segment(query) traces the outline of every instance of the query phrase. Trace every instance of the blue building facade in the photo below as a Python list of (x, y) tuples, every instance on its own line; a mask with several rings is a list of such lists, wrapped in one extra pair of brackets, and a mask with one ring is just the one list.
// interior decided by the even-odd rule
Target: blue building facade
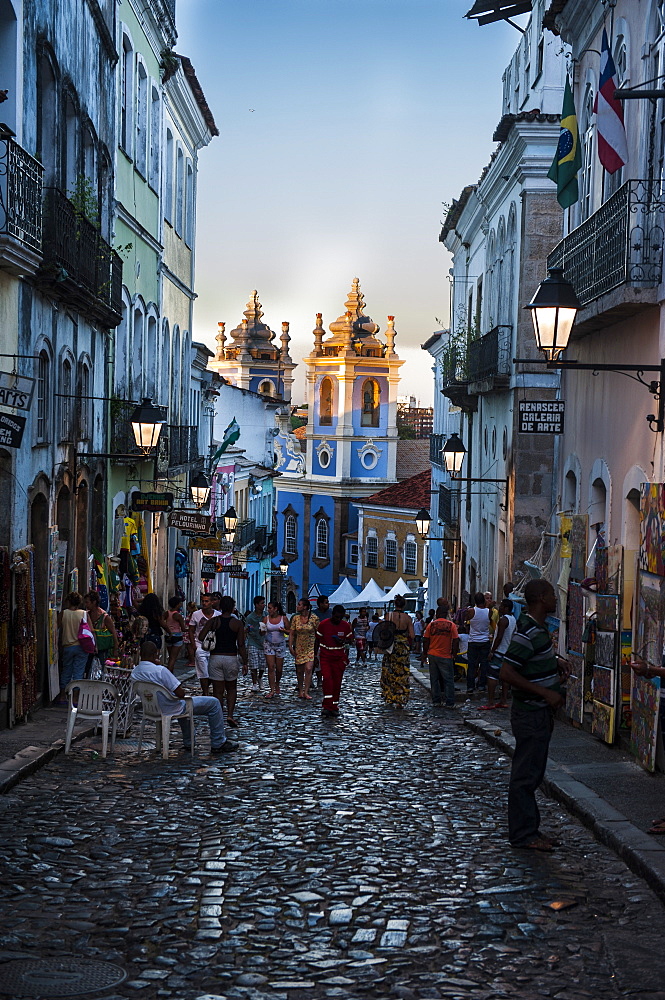
[(401, 362), (394, 348), (395, 336), (394, 317), (389, 316), (384, 340), (378, 337), (379, 327), (365, 312), (365, 303), (358, 279), (354, 279), (343, 314), (329, 326), (330, 334), (326, 337), (321, 314), (317, 314), (313, 352), (305, 358), (309, 415), (304, 452), (286, 420), (281, 420), (275, 443), (276, 467), (281, 474), (277, 482), (277, 557), (288, 566), (288, 593), (300, 596), (331, 593), (345, 576), (355, 578), (359, 553), (357, 538), (358, 512), (353, 502), (395, 482), (397, 445), (396, 402)]

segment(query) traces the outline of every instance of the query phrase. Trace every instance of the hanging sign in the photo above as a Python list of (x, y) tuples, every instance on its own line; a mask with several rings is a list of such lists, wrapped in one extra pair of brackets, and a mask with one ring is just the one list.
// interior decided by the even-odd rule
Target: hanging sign
[(233, 544), (215, 536), (208, 536), (206, 537), (190, 538), (188, 546), (192, 549), (199, 549), (218, 552), (229, 552), (233, 551)]
[(186, 532), (190, 532), (194, 534), (206, 535), (210, 534), (210, 529), (211, 519), (209, 515), (204, 515), (197, 512), (181, 510), (176, 510), (169, 513), (169, 526), (181, 529)]
[(518, 429), (520, 433), (547, 433), (554, 434), (563, 433), (564, 427), (565, 401), (561, 400), (521, 400), (519, 404), (519, 420)]
[(208, 556), (204, 555), (202, 558), (201, 577), (205, 579), (213, 579), (217, 572), (217, 556)]
[(0, 405), (26, 410), (30, 410), (34, 391), (35, 379), (25, 376), (0, 371)]
[(21, 444), (26, 422), (26, 418), (5, 413), (0, 413), (0, 445), (12, 448), (19, 448)]
[(131, 506), (134, 511), (168, 512), (173, 510), (173, 494), (169, 493), (149, 492), (138, 492), (131, 495)]

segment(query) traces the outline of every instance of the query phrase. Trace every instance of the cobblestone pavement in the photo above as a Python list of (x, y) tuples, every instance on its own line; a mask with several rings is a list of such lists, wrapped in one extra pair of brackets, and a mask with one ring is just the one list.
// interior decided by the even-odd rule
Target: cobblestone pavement
[[(0, 799), (0, 962), (68, 955), (116, 963), (128, 971), (127, 981), (113, 989), (112, 1000), (136, 997), (187, 1000), (294, 1000), (323, 997), (362, 998), (567, 998), (658, 997), (663, 979), (662, 906), (638, 877), (555, 804), (544, 801), (545, 828), (565, 842), (554, 856), (509, 850), (504, 837), (508, 761), (463, 726), (458, 712), (434, 714), (426, 694), (415, 684), (407, 711), (384, 708), (378, 695), (378, 665), (347, 670), (340, 719), (321, 720), (318, 699), (306, 705), (295, 697), (291, 670), (286, 674), (279, 703), (245, 693), (239, 701), (241, 751), (229, 757), (209, 758), (205, 722), (198, 732), (199, 756), (193, 765), (176, 731), (168, 763), (130, 740), (105, 761), (94, 754), (91, 738), (66, 758), (61, 755)], [(575, 904), (552, 910), (558, 900)]]

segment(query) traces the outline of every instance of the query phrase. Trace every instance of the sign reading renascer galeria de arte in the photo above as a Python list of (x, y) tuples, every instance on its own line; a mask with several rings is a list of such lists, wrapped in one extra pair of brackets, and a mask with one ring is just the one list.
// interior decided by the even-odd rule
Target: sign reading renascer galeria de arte
[(519, 405), (519, 422), (518, 429), (520, 433), (563, 433), (564, 428), (565, 400), (520, 400)]
[(197, 512), (181, 510), (174, 510), (169, 515), (169, 526), (178, 528), (183, 531), (198, 534), (210, 534), (211, 519), (209, 515), (204, 515)]

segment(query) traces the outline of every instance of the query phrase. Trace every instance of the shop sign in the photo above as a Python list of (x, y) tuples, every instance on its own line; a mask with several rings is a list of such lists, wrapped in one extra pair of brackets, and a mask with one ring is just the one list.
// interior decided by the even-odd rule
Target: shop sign
[(563, 433), (564, 427), (565, 401), (561, 400), (521, 400), (519, 404), (519, 418), (518, 429), (520, 433), (543, 433), (556, 434)]
[(218, 572), (229, 575), (234, 578), (242, 578), (240, 579), (248, 578), (248, 575), (241, 564), (235, 563), (224, 565), (219, 567)]
[(35, 379), (25, 376), (0, 371), (0, 405), (19, 409), (30, 410), (34, 391)]
[(26, 422), (26, 418), (20, 416), (16, 416), (4, 413), (0, 413), (0, 445), (12, 448), (19, 448), (21, 444)]
[(215, 552), (230, 552), (234, 549), (232, 544), (215, 536), (190, 538), (189, 543), (189, 548)]
[(132, 495), (131, 500), (131, 508), (136, 511), (161, 512), (170, 512), (173, 508), (173, 494), (168, 493), (150, 492), (137, 492)]
[(169, 526), (177, 528), (183, 531), (199, 535), (209, 535), (211, 519), (209, 515), (204, 515), (197, 512), (181, 510), (173, 511), (169, 514)]
[(216, 556), (208, 556), (204, 555), (202, 558), (201, 577), (205, 579), (213, 579), (217, 572), (217, 565), (218, 565)]

